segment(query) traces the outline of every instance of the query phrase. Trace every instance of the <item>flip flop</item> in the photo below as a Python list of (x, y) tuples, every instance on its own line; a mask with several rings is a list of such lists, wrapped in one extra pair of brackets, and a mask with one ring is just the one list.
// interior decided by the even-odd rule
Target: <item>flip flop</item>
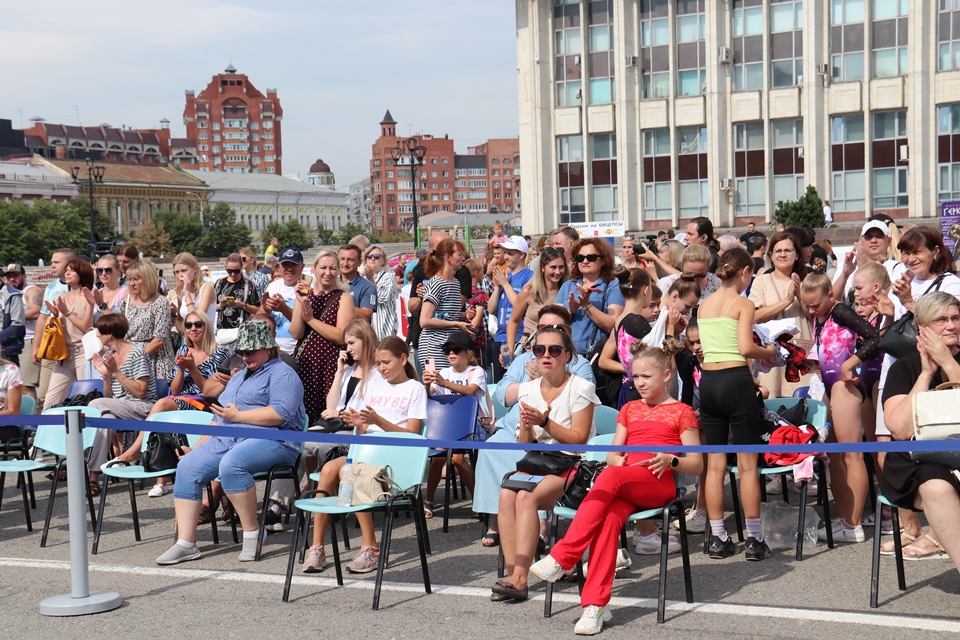
[(528, 588), (519, 589), (512, 584), (503, 580), (498, 580), (492, 588), (493, 595), (494, 594), (507, 597), (515, 600), (524, 601), (528, 599)]
[[(916, 561), (934, 559), (942, 559), (946, 554), (946, 552), (939, 542), (927, 534), (924, 534), (921, 539), (903, 548), (903, 556), (904, 560)], [(925, 539), (933, 544), (935, 548), (926, 550), (918, 546), (917, 543)]]
[(424, 511), (424, 516), (426, 519), (430, 519), (434, 517), (434, 513), (433, 510), (434, 506), (433, 502), (429, 501), (423, 501)]
[[(884, 555), (895, 556), (895, 540), (890, 540), (881, 544), (880, 554)], [(901, 535), (901, 546), (905, 549), (906, 547), (911, 545), (918, 540), (918, 537), (913, 536), (902, 530)]]
[(481, 542), (483, 547), (491, 548), (499, 546), (500, 542), (500, 537), (499, 533), (493, 532), (495, 533), (487, 533), (482, 537)]

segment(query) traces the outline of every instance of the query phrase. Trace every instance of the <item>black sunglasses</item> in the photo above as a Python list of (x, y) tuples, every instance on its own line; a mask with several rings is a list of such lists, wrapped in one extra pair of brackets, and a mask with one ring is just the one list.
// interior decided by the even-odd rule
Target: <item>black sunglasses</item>
[(692, 277), (697, 280), (701, 280), (707, 277), (708, 273), (695, 273), (685, 272), (684, 276), (685, 275)]
[(204, 326), (204, 322), (200, 320), (193, 322), (185, 321), (184, 324), (185, 329), (191, 329), (195, 328), (202, 329)]
[(564, 256), (564, 248), (545, 247), (542, 253), (546, 256), (553, 256), (553, 258), (560, 257)]
[(535, 345), (532, 349), (534, 356), (541, 359), (547, 352), (553, 358), (558, 358), (565, 351), (564, 347), (557, 345), (550, 345), (549, 347), (544, 345)]
[(109, 275), (113, 273), (114, 269), (109, 267), (107, 268), (96, 268), (95, 272), (98, 275), (104, 274)]
[(587, 261), (591, 263), (595, 262), (600, 259), (600, 255), (595, 253), (586, 255), (580, 254), (576, 255), (574, 259), (576, 262), (581, 263)]
[(367, 260), (378, 260), (384, 257), (380, 254), (368, 254), (366, 257)]
[(235, 350), (236, 355), (237, 355), (242, 358), (251, 356), (256, 352), (253, 350)]
[(449, 347), (444, 350), (445, 355), (446, 354), (453, 354), (458, 355), (463, 352), (463, 349), (459, 347)]
[(230, 275), (237, 275), (242, 273), (242, 269), (225, 269), (226, 273)]

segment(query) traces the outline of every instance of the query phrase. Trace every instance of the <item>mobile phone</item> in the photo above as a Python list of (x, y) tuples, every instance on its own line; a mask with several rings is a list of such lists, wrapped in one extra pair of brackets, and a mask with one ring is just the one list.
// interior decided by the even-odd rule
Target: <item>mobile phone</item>
[(502, 488), (523, 491), (533, 491), (536, 487), (544, 478), (544, 476), (534, 476), (526, 475), (520, 472), (517, 472), (502, 481)]
[(217, 398), (210, 396), (205, 396), (204, 401), (207, 405), (216, 407), (221, 409), (223, 408), (220, 404)]
[(225, 296), (222, 300), (227, 303), (232, 303), (236, 300), (234, 296)]
[(231, 375), (231, 370), (227, 363), (225, 362), (220, 364), (217, 369), (217, 373), (221, 373), (227, 375)]
[(349, 366), (353, 366), (356, 362), (353, 356), (348, 352), (346, 354), (345, 363)]

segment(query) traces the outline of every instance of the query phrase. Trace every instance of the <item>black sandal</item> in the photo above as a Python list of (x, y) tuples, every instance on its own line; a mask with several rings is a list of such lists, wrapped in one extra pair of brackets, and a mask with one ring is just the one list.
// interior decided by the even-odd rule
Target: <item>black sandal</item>
[(500, 545), (500, 534), (497, 532), (491, 532), (483, 535), (481, 541), (482, 546), (488, 548), (494, 548)]

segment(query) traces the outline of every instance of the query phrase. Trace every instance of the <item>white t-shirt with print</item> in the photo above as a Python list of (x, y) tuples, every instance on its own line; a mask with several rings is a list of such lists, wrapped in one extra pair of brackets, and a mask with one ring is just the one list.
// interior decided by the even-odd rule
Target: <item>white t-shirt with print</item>
[[(364, 405), (373, 408), (382, 418), (406, 430), (408, 419), (426, 420), (426, 408), (427, 396), (425, 388), (422, 383), (417, 380), (411, 379), (397, 385), (393, 385), (379, 375), (370, 379), (366, 384), (363, 395)], [(370, 425), (367, 433), (382, 432), (381, 427)]]
[(22, 386), (23, 380), (19, 368), (13, 363), (0, 366), (0, 410), (7, 409), (7, 394), (9, 389)]
[[(595, 385), (587, 380), (576, 375), (572, 375), (558, 397), (551, 403), (549, 416), (552, 421), (568, 429), (572, 428), (572, 415), (591, 404), (598, 405), (600, 401), (595, 392)], [(522, 402), (542, 412), (546, 411), (548, 407), (541, 394), (541, 387), (542, 377), (521, 384), (518, 393), (518, 402)], [(534, 426), (534, 431), (538, 444), (558, 444), (558, 441), (538, 426)], [(588, 439), (596, 434), (595, 419), (591, 424)], [(519, 439), (519, 432), (520, 424), (518, 423), (516, 434)]]
[[(281, 313), (277, 311), (272, 314), (276, 322), (276, 340), (281, 352), (288, 355), (292, 355), (296, 347), (298, 341), (291, 336), (290, 329), (291, 322)], [(276, 294), (280, 294), (290, 308), (293, 309), (296, 299), (296, 286), (286, 286), (281, 278), (270, 283), (265, 292), (272, 297)]]
[[(437, 373), (446, 380), (464, 386), (475, 384), (479, 386), (479, 391), (474, 395), (478, 398), (479, 412), (479, 417), (491, 417), (488, 396), (486, 377), (484, 369), (475, 365), (470, 365), (462, 372), (456, 372), (452, 366), (442, 369)], [(432, 388), (433, 395), (460, 395), (447, 388), (434, 384)]]

